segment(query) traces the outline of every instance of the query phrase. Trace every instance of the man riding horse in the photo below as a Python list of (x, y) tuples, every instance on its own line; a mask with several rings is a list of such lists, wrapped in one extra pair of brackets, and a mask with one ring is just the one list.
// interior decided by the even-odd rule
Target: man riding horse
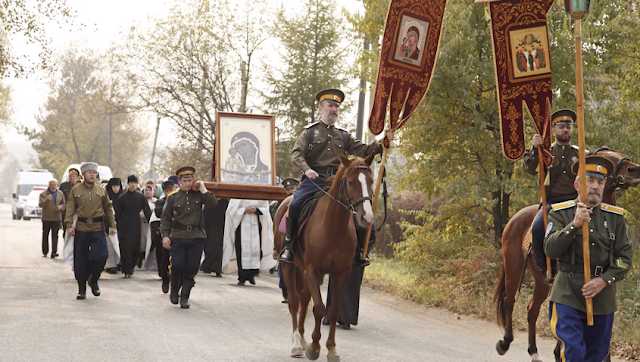
[[(325, 89), (316, 94), (321, 121), (308, 125), (298, 138), (292, 151), (292, 162), (304, 174), (301, 184), (294, 192), (286, 221), (286, 235), (283, 248), (279, 258), (280, 262), (292, 263), (294, 259), (294, 254), (297, 244), (299, 222), (298, 218), (304, 202), (330, 183), (327, 179), (335, 174), (340, 164), (339, 154), (365, 157), (372, 153), (382, 153), (382, 144), (375, 141), (367, 145), (358, 140), (345, 129), (335, 126), (339, 113), (339, 106), (344, 100), (344, 93), (337, 89)], [(362, 267), (369, 265), (369, 259), (361, 256), (362, 245), (358, 245), (355, 263)], [(389, 132), (386, 137), (393, 140), (393, 133)]]
[[(576, 114), (573, 110), (564, 109), (554, 112), (551, 116), (551, 129), (556, 140), (551, 146), (552, 162), (548, 170), (543, 170), (546, 174), (545, 182), (547, 197), (547, 213), (553, 204), (576, 199), (577, 193), (573, 185), (575, 175), (571, 171), (571, 165), (578, 160), (578, 147), (571, 144), (572, 131), (576, 118)], [(536, 216), (532, 228), (532, 250), (543, 277), (546, 278), (547, 272), (546, 256), (543, 247), (545, 228), (541, 209)], [(538, 134), (534, 134), (532, 141), (533, 149), (525, 151), (523, 168), (528, 174), (535, 175), (539, 172), (537, 146), (543, 146), (544, 139)], [(553, 272), (552, 277), (548, 282), (553, 282)]]

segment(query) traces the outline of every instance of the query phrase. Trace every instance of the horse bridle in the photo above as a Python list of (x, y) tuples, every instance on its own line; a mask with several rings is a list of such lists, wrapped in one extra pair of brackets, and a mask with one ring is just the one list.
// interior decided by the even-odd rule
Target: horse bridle
[[(612, 180), (612, 184), (606, 186), (605, 191), (613, 190), (616, 191), (622, 189), (626, 182), (623, 176), (619, 175), (618, 174), (622, 165), (625, 161), (630, 161), (630, 157), (624, 156), (616, 164), (612, 173), (608, 178)], [(604, 147), (599, 148), (593, 153), (594, 155), (602, 151), (611, 151), (608, 147)]]
[[(366, 201), (372, 201), (372, 198), (369, 196), (364, 196), (352, 203), (348, 195), (346, 187), (346, 182), (344, 178), (343, 178), (339, 189), (338, 194), (344, 193), (347, 201), (347, 205), (331, 195), (319, 186), (317, 184), (313, 183), (318, 189), (328, 196), (333, 200), (350, 212), (355, 215), (356, 214), (355, 207), (362, 203)], [(360, 165), (355, 167), (357, 169), (365, 169), (370, 170), (370, 167)]]

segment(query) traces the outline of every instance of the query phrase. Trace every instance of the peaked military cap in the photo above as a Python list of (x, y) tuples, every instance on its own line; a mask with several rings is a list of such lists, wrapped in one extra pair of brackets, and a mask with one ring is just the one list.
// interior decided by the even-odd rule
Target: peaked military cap
[(192, 178), (195, 172), (195, 168), (190, 166), (186, 166), (181, 168), (176, 171), (176, 175), (183, 178)]
[[(613, 171), (614, 167), (613, 163), (607, 159), (599, 155), (590, 155), (586, 157), (586, 165), (585, 167), (586, 175), (597, 178), (602, 179), (606, 177), (610, 176)], [(575, 162), (572, 166), (572, 171), (576, 174), (578, 174), (579, 162)]]
[(571, 110), (567, 109), (562, 109), (554, 112), (551, 116), (551, 126), (558, 125), (572, 125), (575, 123), (577, 116), (575, 112)]
[(285, 189), (289, 189), (294, 187), (299, 184), (299, 180), (291, 177), (287, 178), (286, 177), (283, 181), (282, 179), (282, 184)]
[(162, 189), (165, 190), (171, 188), (172, 188), (176, 185), (175, 184), (173, 181), (169, 180), (162, 182)]
[(80, 175), (80, 171), (78, 169), (74, 168), (70, 168), (68, 172), (69, 173), (73, 173), (79, 176)]
[(327, 101), (334, 104), (339, 105), (344, 101), (345, 95), (341, 90), (337, 89), (326, 89), (322, 90), (316, 94), (316, 98), (319, 103), (326, 100)]

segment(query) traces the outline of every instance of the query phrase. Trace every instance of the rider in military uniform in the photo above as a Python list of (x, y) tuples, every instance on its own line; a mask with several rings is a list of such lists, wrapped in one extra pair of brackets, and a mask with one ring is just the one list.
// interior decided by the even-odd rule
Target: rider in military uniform
[[(373, 152), (378, 153), (382, 152), (382, 145), (376, 142), (367, 145), (354, 137), (345, 129), (335, 126), (339, 112), (339, 105), (344, 101), (344, 93), (337, 89), (325, 89), (316, 94), (321, 121), (308, 125), (298, 138), (292, 151), (292, 162), (304, 174), (300, 186), (294, 191), (292, 200), (289, 207), (289, 212), (286, 222), (286, 235), (283, 249), (279, 257), (280, 262), (292, 263), (294, 258), (294, 251), (296, 247), (298, 226), (298, 216), (305, 201), (324, 187), (330, 185), (326, 178), (335, 174), (340, 164), (339, 154), (365, 157)], [(369, 265), (369, 260), (361, 257), (361, 252), (356, 251), (356, 263), (361, 266)], [(393, 133), (386, 134), (389, 139), (393, 139)]]
[[(551, 116), (552, 131), (556, 141), (551, 146), (552, 162), (546, 175), (545, 183), (547, 195), (547, 213), (553, 204), (576, 199), (577, 193), (573, 185), (574, 177), (570, 170), (572, 164), (578, 161), (578, 147), (571, 144), (572, 129), (576, 118), (575, 112), (567, 109), (555, 111)], [(542, 211), (539, 211), (533, 223), (532, 230), (532, 249), (538, 266), (545, 279), (547, 275), (546, 256), (543, 249), (544, 232), (545, 228)], [(538, 172), (538, 162), (537, 145), (543, 145), (543, 139), (539, 134), (535, 134), (532, 141), (533, 149), (525, 151), (523, 168), (528, 173), (535, 176)]]
[[(551, 291), (549, 316), (552, 332), (559, 341), (562, 349), (561, 353), (568, 362), (601, 362), (608, 354), (616, 304), (614, 283), (623, 279), (632, 266), (632, 247), (628, 237), (623, 208), (601, 203), (606, 177), (610, 175), (614, 168), (613, 164), (602, 156), (594, 155), (586, 158), (587, 201), (584, 205), (578, 199), (552, 205), (544, 246), (545, 251), (549, 257), (560, 261), (560, 267)], [(583, 268), (582, 225), (586, 221), (589, 227), (590, 259), (592, 279), (585, 285)], [(592, 298), (593, 304), (594, 326), (586, 326), (585, 298)], [(579, 191), (579, 183), (577, 178), (573, 187)], [(577, 173), (577, 163), (572, 168)]]
[[(92, 162), (88, 162), (81, 165), (81, 171), (84, 178), (83, 183), (77, 185), (71, 189), (66, 207), (67, 211), (64, 222), (67, 233), (74, 236), (74, 271), (79, 287), (77, 299), (86, 299), (86, 285), (88, 280), (93, 296), (100, 296), (100, 291), (98, 284), (98, 280), (107, 260), (108, 254), (107, 242), (105, 238), (104, 221), (109, 227), (111, 236), (116, 234), (116, 224), (111, 204), (106, 191), (99, 183), (96, 178), (98, 170), (98, 165)], [(73, 228), (73, 216), (77, 214), (77, 222)]]
[[(195, 283), (194, 277), (198, 272), (206, 238), (203, 219), (203, 207), (214, 207), (217, 203), (216, 197), (206, 189), (203, 181), (199, 180), (195, 182), (199, 191), (192, 191), (193, 177), (195, 171), (194, 167), (184, 167), (175, 172), (179, 178), (180, 190), (176, 193), (167, 198), (161, 217), (161, 233), (163, 237), (163, 246), (167, 249), (171, 249), (171, 266), (170, 301), (174, 304), (180, 303), (181, 308), (190, 308), (188, 301), (190, 292)], [(180, 300), (178, 295), (181, 286)]]

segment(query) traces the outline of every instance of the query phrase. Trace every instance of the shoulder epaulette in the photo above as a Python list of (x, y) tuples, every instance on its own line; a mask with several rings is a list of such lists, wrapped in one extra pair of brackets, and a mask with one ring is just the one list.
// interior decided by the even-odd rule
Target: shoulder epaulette
[[(578, 149), (580, 148), (576, 145), (572, 145), (570, 146), (574, 149)], [(588, 150), (587, 151), (588, 153)]]
[(320, 123), (319, 121), (317, 122), (315, 122), (308, 125), (303, 128), (307, 129), (310, 128)]
[(600, 206), (601, 210), (617, 214), (622, 215), (624, 215), (625, 210), (623, 208), (616, 206), (604, 203), (600, 203), (602, 204)]
[(561, 210), (572, 207), (576, 205), (576, 201), (574, 200), (571, 200), (560, 203), (557, 203), (552, 205), (552, 209), (556, 211)]
[(347, 130), (343, 128), (338, 126), (334, 126), (335, 129), (345, 132), (349, 132)]

